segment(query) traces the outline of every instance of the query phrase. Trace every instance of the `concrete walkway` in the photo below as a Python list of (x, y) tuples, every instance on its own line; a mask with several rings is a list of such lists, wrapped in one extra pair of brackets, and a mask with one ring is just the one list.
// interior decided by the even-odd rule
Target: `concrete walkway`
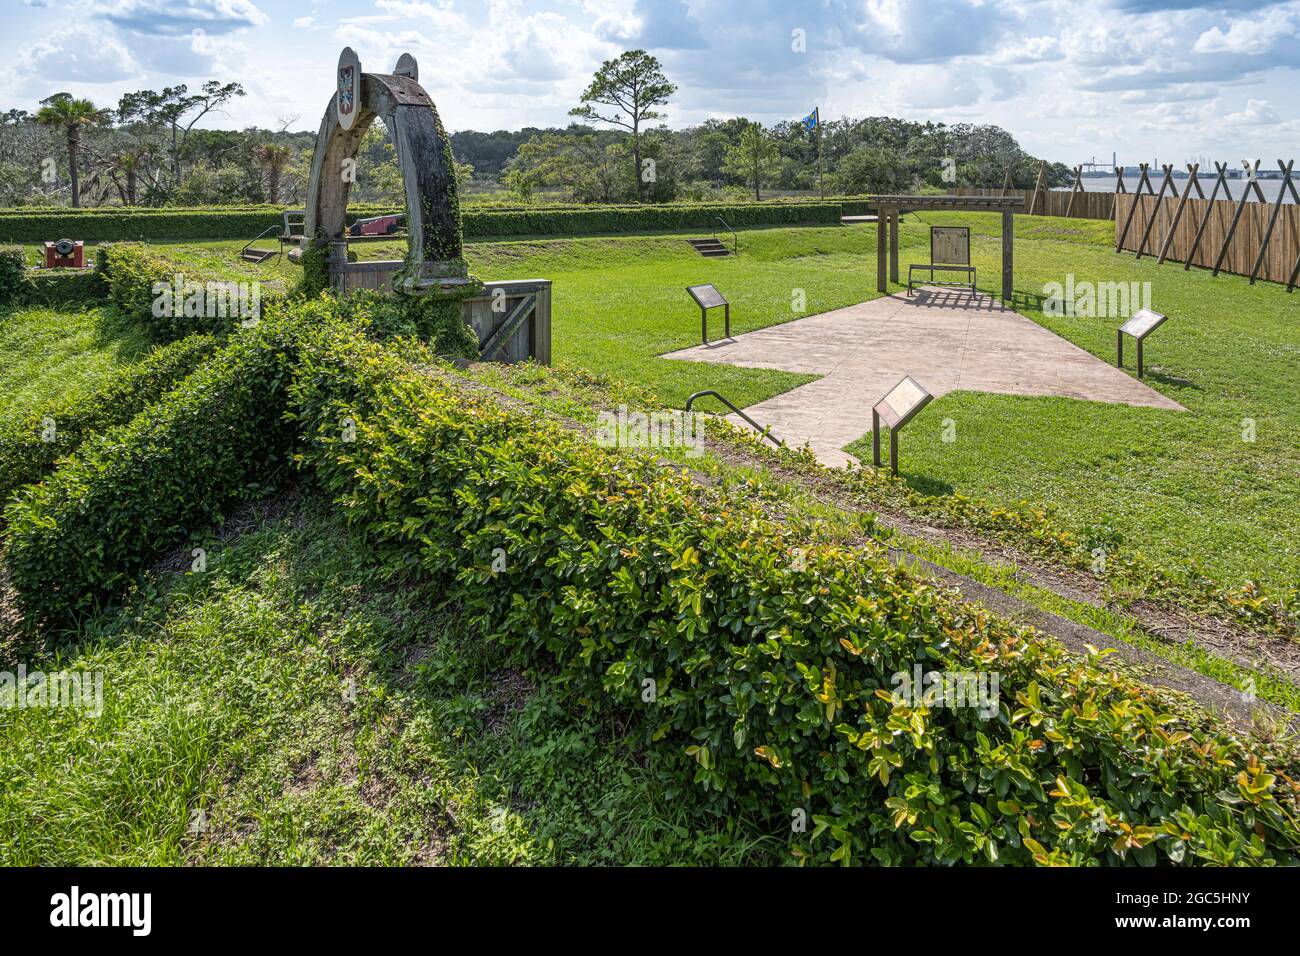
[(871, 408), (904, 374), (909, 374), (937, 398), (956, 389), (1028, 396), (1055, 396), (1181, 411), (1186, 409), (1136, 379), (984, 295), (961, 290), (919, 289), (911, 300), (899, 294), (667, 354), (664, 358), (819, 374), (821, 379), (746, 408), (748, 414), (793, 448), (808, 443), (824, 465), (843, 466), (857, 461), (841, 449), (871, 431)]

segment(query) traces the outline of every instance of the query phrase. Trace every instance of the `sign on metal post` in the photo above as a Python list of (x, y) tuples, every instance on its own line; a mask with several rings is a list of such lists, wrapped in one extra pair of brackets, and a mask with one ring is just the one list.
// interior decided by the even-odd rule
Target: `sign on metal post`
[(882, 420), (890, 429), (890, 446), (891, 474), (898, 476), (898, 432), (932, 400), (933, 396), (910, 376), (905, 376), (872, 408), (873, 442), (873, 461), (876, 468), (882, 467), (880, 443), (880, 432)]
[(724, 325), (725, 337), (730, 338), (730, 326), (729, 303), (712, 284), (704, 284), (688, 287), (686, 289), (701, 309), (702, 344), (709, 345), (707, 333), (707, 315), (710, 308), (724, 307)]
[(1137, 346), (1137, 373), (1139, 378), (1144, 377), (1144, 360), (1143, 347), (1145, 338), (1166, 321), (1168, 317), (1149, 309), (1141, 309), (1117, 330), (1117, 367), (1123, 367), (1123, 340), (1125, 333), (1135, 339)]

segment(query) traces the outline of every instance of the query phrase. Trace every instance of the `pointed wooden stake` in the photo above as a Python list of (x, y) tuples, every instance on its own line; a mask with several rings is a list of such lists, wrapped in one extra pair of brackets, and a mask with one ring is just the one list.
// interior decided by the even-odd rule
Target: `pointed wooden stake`
[(1164, 174), (1161, 187), (1152, 211), (1148, 219), (1137, 249), (1136, 258), (1141, 259), (1163, 203), (1166, 189), (1170, 190), (1173, 196), (1177, 196), (1172, 174), (1173, 170), (1172, 164), (1162, 165)]
[(1044, 159), (1040, 164), (1029, 208), (1027, 214), (1031, 215), (1035, 214), (1039, 193), (1044, 186), (1046, 161)]
[(1074, 170), (1075, 176), (1075, 180), (1067, 206), (1066, 217), (1070, 219), (1072, 212), (1075, 202), (1077, 196), (1084, 191), (1082, 185), (1082, 165), (1077, 165)]
[(1217, 277), (1225, 260), (1246, 206), (1250, 198), (1252, 185), (1260, 201), (1267, 202), (1254, 176), (1258, 171), (1260, 160), (1256, 160), (1252, 169), (1248, 163), (1245, 164), (1251, 177), (1248, 181), (1247, 187), (1237, 207), (1219, 252), (1212, 274)]

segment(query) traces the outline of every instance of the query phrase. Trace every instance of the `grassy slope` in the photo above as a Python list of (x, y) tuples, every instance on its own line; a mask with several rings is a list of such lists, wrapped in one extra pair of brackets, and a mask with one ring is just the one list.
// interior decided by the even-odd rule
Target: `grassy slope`
[(619, 730), (570, 711), (575, 705), (511, 669), (500, 648), (464, 631), (453, 616), (433, 610), (437, 595), (411, 582), (379, 579), (366, 552), (327, 508), (309, 504), (214, 552), (206, 575), (159, 573), (154, 584), (159, 596), (125, 612), (99, 618), (73, 666), (106, 672), (104, 713), (96, 719), (70, 710), (0, 709), (0, 846), (0, 864), (247, 864), (770, 863), (788, 859), (781, 842), (735, 820), (705, 815), (690, 788), (670, 799), (652, 781), (637, 746)]
[(59, 398), (70, 397), (90, 389), (115, 367), (134, 361), (150, 348), (150, 341), (136, 325), (121, 320), (111, 309), (93, 309), (82, 312), (58, 312), (41, 309), (27, 309), (15, 311), (0, 311), (0, 416), (20, 413)]

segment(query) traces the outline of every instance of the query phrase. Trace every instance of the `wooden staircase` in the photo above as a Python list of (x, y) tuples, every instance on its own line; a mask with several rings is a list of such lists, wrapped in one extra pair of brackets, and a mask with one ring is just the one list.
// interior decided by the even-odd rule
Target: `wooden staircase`
[(732, 252), (720, 240), (716, 238), (700, 238), (687, 240), (701, 256), (713, 258), (731, 256)]
[(244, 248), (240, 254), (240, 258), (245, 261), (259, 264), (278, 254), (273, 250), (268, 250), (253, 248)]

